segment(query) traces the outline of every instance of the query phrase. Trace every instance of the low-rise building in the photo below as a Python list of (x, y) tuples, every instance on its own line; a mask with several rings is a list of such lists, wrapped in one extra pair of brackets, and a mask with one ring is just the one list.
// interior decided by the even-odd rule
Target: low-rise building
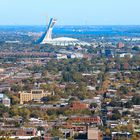
[(67, 55), (65, 54), (56, 54), (55, 56), (58, 60), (61, 59), (67, 59)]
[(135, 114), (140, 115), (140, 105), (133, 105), (133, 110)]
[(125, 139), (130, 140), (132, 136), (133, 135), (129, 132), (113, 132), (111, 134), (112, 136), (112, 140), (116, 140), (124, 138), (122, 139)]
[(6, 90), (10, 91), (11, 90), (11, 86), (7, 84), (1, 84), (0, 87), (0, 92), (4, 92), (2, 91)]
[(0, 96), (0, 102), (5, 106), (10, 107), (11, 101), (6, 95), (1, 93)]
[(34, 128), (21, 128), (16, 132), (16, 136), (36, 136), (37, 134), (37, 130)]
[(77, 109), (88, 109), (89, 108), (89, 104), (78, 101), (75, 101), (71, 103), (71, 105), (70, 109), (74, 110)]
[(6, 98), (3, 98), (2, 103), (4, 106), (10, 107), (11, 101), (8, 97), (4, 97)]
[(49, 95), (51, 95), (51, 93), (47, 92), (42, 91), (44, 90), (31, 90), (31, 92), (30, 93), (26, 92), (19, 92), (20, 96), (20, 104), (24, 104), (22, 103), (27, 102), (34, 100), (35, 101), (39, 101), (42, 100), (40, 99)]
[(133, 54), (129, 53), (123, 53), (119, 54), (120, 59), (121, 58), (128, 57), (132, 58), (133, 56)]
[(68, 120), (69, 122), (74, 123), (85, 123), (83, 124), (88, 123), (98, 125), (99, 125), (101, 124), (101, 120), (99, 116), (73, 116), (75, 117), (70, 117)]
[(97, 128), (88, 128), (88, 134), (87, 132), (88, 138), (88, 140), (102, 140), (103, 139), (103, 135), (101, 131)]
[(63, 128), (73, 130), (75, 132), (80, 132), (78, 131), (86, 132), (87, 130), (87, 126), (85, 125), (77, 125), (66, 123), (67, 124), (63, 124), (62, 128), (63, 126)]

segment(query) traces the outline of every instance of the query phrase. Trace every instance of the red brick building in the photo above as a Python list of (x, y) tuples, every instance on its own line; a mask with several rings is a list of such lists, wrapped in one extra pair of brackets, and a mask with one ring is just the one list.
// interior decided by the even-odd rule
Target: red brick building
[(87, 131), (87, 127), (84, 125), (74, 125), (67, 123), (69, 124), (63, 124), (63, 126), (61, 127), (65, 128), (70, 129), (76, 132), (81, 131)]
[(16, 132), (16, 136), (36, 136), (37, 130), (34, 128), (22, 128), (20, 129)]
[(70, 108), (71, 109), (75, 110), (78, 109), (83, 110), (84, 109), (88, 109), (89, 108), (89, 104), (84, 103), (77, 101), (75, 101), (71, 103)]
[(99, 116), (93, 117), (88, 116), (84, 116), (82, 117), (72, 117), (68, 119), (68, 122), (75, 123), (88, 123), (95, 124), (99, 125), (101, 122), (101, 120)]

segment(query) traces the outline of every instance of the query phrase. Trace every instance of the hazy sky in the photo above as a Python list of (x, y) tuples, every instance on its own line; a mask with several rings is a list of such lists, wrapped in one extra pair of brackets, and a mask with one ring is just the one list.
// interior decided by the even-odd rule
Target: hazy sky
[(0, 0), (0, 25), (42, 25), (46, 24), (46, 19), (51, 18), (49, 17), (54, 17), (58, 19), (58, 23), (56, 24), (71, 25), (124, 25), (140, 25), (140, 0)]

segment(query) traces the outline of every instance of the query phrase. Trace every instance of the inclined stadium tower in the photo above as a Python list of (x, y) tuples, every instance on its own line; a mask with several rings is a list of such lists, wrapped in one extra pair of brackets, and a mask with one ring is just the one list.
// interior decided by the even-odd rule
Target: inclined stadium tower
[(52, 31), (54, 26), (57, 21), (56, 19), (52, 18), (51, 18), (48, 26), (46, 31), (39, 40), (38, 43), (41, 44), (49, 44), (55, 46), (77, 46), (75, 45), (84, 46), (90, 46), (90, 44), (86, 42), (78, 40), (78, 39), (66, 37), (54, 38), (52, 38)]

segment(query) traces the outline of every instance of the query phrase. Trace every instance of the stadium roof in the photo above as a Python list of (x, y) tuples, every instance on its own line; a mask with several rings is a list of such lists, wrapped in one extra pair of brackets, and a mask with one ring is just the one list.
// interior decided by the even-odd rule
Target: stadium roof
[(66, 37), (61, 37), (52, 39), (52, 31), (55, 24), (57, 20), (52, 18), (51, 19), (49, 25), (46, 31), (42, 36), (39, 41), (40, 44), (49, 44), (55, 46), (73, 46), (77, 45), (84, 46), (90, 46), (90, 44), (86, 42), (78, 40), (78, 39)]

